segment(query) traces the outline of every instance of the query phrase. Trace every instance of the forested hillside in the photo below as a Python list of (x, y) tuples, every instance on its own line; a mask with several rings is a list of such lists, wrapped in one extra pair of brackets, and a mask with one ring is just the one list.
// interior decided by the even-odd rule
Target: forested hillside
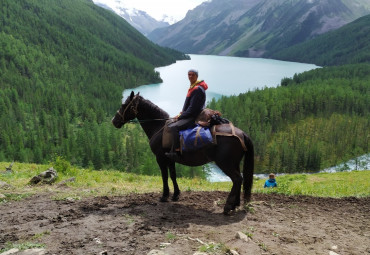
[(72, 163), (83, 167), (124, 169), (123, 162), (128, 154), (122, 135), (110, 123), (110, 119), (121, 103), (123, 89), (149, 83), (161, 82), (159, 75), (154, 71), (154, 67), (171, 64), (177, 59), (187, 58), (183, 54), (173, 50), (161, 48), (148, 40), (120, 17), (95, 5), (90, 0), (66, 0), (60, 1), (38, 0), (1, 0), (0, 5), (0, 161), (14, 161), (44, 163), (59, 155)]
[(270, 56), (271, 58), (290, 61), (297, 61), (307, 63), (314, 63), (321, 66), (335, 65), (339, 65), (351, 63), (357, 63), (370, 62), (370, 15), (367, 15), (356, 20), (334, 31), (329, 32), (316, 38), (300, 44), (278, 51)]
[(322, 68), (296, 75), (291, 79), (287, 78), (283, 79), (280, 87), (274, 88), (267, 88), (231, 97), (224, 97), (217, 101), (212, 101), (208, 107), (219, 110), (236, 125), (242, 128), (250, 135), (254, 142), (256, 151), (256, 167), (257, 171), (267, 172), (271, 171), (280, 172), (298, 172), (317, 171), (369, 152), (370, 108), (370, 64), (345, 65), (338, 67), (330, 67)]

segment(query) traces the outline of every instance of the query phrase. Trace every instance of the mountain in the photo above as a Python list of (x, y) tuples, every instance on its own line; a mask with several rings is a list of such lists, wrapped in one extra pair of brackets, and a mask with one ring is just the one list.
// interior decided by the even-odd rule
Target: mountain
[(298, 61), (308, 63), (312, 63), (323, 66), (362, 63), (366, 62), (370, 63), (370, 15), (366, 15), (334, 31), (326, 33), (306, 42), (301, 43), (277, 52), (271, 55), (272, 58), (277, 59), (291, 61)]
[(153, 69), (158, 66), (169, 65), (177, 60), (187, 58), (182, 53), (156, 45), (117, 15), (93, 4), (91, 0), (65, 0), (61, 1), (39, 0), (1, 0), (0, 5), (0, 156), (0, 161), (13, 161), (43, 163), (48, 162), (58, 154), (73, 164), (99, 169), (103, 166), (122, 168), (122, 164), (118, 162), (125, 157), (122, 139), (118, 132), (114, 132), (109, 120), (121, 104), (123, 90), (141, 85), (160, 82), (159, 73)]
[(144, 11), (133, 8), (125, 8), (123, 3), (119, 2), (115, 2), (113, 6), (108, 6), (107, 4), (99, 2), (95, 2), (95, 4), (111, 11), (123, 18), (135, 28), (143, 34), (146, 35), (158, 28), (166, 27), (170, 25), (165, 19), (160, 21), (158, 21), (152, 17)]
[(148, 35), (149, 39), (160, 45), (173, 48), (188, 53), (223, 55), (228, 55), (248, 57), (269, 57), (276, 51), (316, 37), (327, 32), (338, 28), (360, 17), (370, 13), (370, 1), (366, 0), (214, 0), (210, 2), (205, 2), (188, 13), (183, 20), (168, 27), (157, 29)]

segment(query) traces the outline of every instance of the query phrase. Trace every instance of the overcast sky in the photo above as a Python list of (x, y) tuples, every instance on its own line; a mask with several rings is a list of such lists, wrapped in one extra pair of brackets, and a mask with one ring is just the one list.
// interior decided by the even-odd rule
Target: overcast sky
[(171, 17), (178, 21), (184, 18), (188, 10), (194, 9), (197, 6), (204, 2), (210, 0), (92, 0), (96, 3), (104, 3), (110, 7), (115, 6), (119, 4), (126, 8), (133, 8), (147, 12), (149, 15), (158, 20), (161, 20), (164, 15)]

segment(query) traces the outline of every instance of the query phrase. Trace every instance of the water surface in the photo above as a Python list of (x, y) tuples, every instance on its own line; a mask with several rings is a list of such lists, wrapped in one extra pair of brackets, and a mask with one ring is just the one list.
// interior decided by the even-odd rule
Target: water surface
[[(213, 98), (218, 98), (224, 95), (226, 96), (235, 95), (259, 88), (270, 87), (275, 87), (279, 85), (282, 78), (287, 77), (292, 77), (296, 73), (301, 73), (312, 69), (319, 68), (316, 65), (257, 58), (246, 58), (222, 56), (198, 55), (190, 54), (191, 60), (182, 60), (168, 66), (156, 68), (155, 70), (159, 72), (164, 83), (144, 85), (134, 89), (135, 93), (139, 92), (144, 98), (148, 99), (173, 116), (181, 111), (189, 84), (187, 73), (189, 69), (193, 68), (199, 71), (199, 79), (204, 80), (208, 84), (209, 88), (206, 92), (208, 102)], [(124, 99), (128, 96), (132, 89), (124, 90)]]

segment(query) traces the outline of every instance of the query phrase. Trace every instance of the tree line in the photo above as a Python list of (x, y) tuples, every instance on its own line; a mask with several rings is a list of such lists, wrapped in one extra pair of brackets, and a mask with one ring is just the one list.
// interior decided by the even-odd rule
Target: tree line
[(370, 102), (370, 64), (365, 64), (321, 68), (295, 75), (291, 78), (283, 78), (280, 87), (252, 91), (232, 97), (223, 97), (219, 100), (210, 102), (209, 107), (220, 111), (237, 126), (241, 128), (250, 135), (255, 145), (257, 170), (264, 172), (314, 172), (369, 152), (369, 134), (370, 120), (369, 116)]
[(0, 161), (13, 161), (47, 163), (59, 155), (77, 166), (99, 169), (103, 168), (108, 169), (112, 168), (126, 170), (137, 169), (138, 162), (134, 148), (137, 135), (124, 136), (110, 124), (110, 120), (121, 103), (123, 90), (143, 84), (157, 83), (161, 82), (159, 74), (153, 70), (155, 66), (169, 65), (179, 59), (188, 58), (183, 53), (160, 47), (152, 43), (121, 18), (110, 12), (94, 5), (91, 1), (83, 0), (45, 1), (3, 0), (0, 4)]

